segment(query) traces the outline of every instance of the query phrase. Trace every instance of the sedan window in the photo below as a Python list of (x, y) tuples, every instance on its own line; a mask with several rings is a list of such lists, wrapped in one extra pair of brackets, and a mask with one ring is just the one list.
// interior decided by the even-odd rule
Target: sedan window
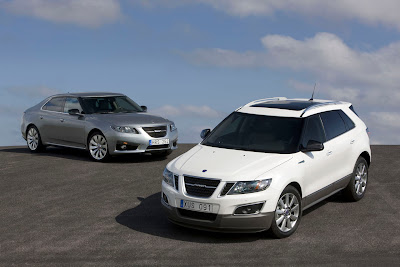
[(78, 99), (76, 98), (66, 98), (65, 104), (64, 107), (64, 113), (68, 113), (69, 111), (70, 110), (75, 109), (79, 110), (80, 113), (82, 113), (82, 109)]
[(63, 112), (63, 108), (65, 99), (64, 97), (55, 97), (50, 100), (44, 105), (42, 109), (45, 110), (50, 111)]

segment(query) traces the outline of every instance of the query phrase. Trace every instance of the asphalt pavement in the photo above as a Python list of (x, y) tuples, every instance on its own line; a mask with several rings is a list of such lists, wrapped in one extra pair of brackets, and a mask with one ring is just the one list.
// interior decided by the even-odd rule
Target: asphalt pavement
[(264, 233), (248, 234), (230, 234), (203, 232), (173, 225), (164, 216), (160, 201), (162, 171), (169, 161), (188, 150), (195, 145), (180, 144), (178, 149), (166, 158), (154, 157), (147, 155), (118, 157), (107, 163), (92, 162), (85, 151), (57, 148), (48, 148), (45, 153), (33, 154), (25, 147), (0, 147), (0, 266), (23, 265), (52, 266), (56, 265), (123, 266), (161, 265), (165, 266), (224, 265), (371, 265), (400, 265), (400, 146), (373, 146), (368, 188), (364, 199), (356, 203), (344, 202), (340, 194), (335, 195), (306, 211), (297, 232), (289, 238), (277, 240)]

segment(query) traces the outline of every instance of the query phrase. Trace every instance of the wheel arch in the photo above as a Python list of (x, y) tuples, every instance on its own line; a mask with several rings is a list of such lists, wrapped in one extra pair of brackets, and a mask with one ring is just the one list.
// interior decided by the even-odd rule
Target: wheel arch
[(299, 183), (296, 182), (292, 182), (287, 185), (288, 186), (292, 186), (297, 189), (299, 193), (301, 198), (302, 198), (303, 194), (302, 196), (302, 189)]
[(39, 130), (35, 124), (34, 123), (30, 123), (26, 126), (25, 131), (25, 136), (27, 136), (27, 133), (30, 128), (31, 126), (32, 128), (32, 126), (36, 128), (39, 133), (40, 134)]
[(369, 168), (371, 162), (371, 158), (370, 154), (366, 151), (365, 151), (361, 153), (359, 157), (363, 157), (367, 162)]

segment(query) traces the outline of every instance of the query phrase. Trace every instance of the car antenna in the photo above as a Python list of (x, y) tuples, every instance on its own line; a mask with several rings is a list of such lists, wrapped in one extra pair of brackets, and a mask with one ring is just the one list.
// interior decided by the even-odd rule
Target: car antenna
[(313, 101), (314, 99), (314, 95), (316, 87), (316, 83), (315, 82), (313, 92), (311, 98), (310, 97), (309, 101)]

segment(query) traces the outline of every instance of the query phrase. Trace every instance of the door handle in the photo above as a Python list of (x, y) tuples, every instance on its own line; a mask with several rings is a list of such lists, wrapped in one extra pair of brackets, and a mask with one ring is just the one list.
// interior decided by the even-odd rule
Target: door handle
[(327, 154), (327, 156), (330, 156), (332, 153), (332, 151), (328, 151)]
[(61, 122), (64, 122), (64, 119), (60, 119)]
[(350, 143), (350, 144), (354, 144), (355, 140), (351, 140)]

